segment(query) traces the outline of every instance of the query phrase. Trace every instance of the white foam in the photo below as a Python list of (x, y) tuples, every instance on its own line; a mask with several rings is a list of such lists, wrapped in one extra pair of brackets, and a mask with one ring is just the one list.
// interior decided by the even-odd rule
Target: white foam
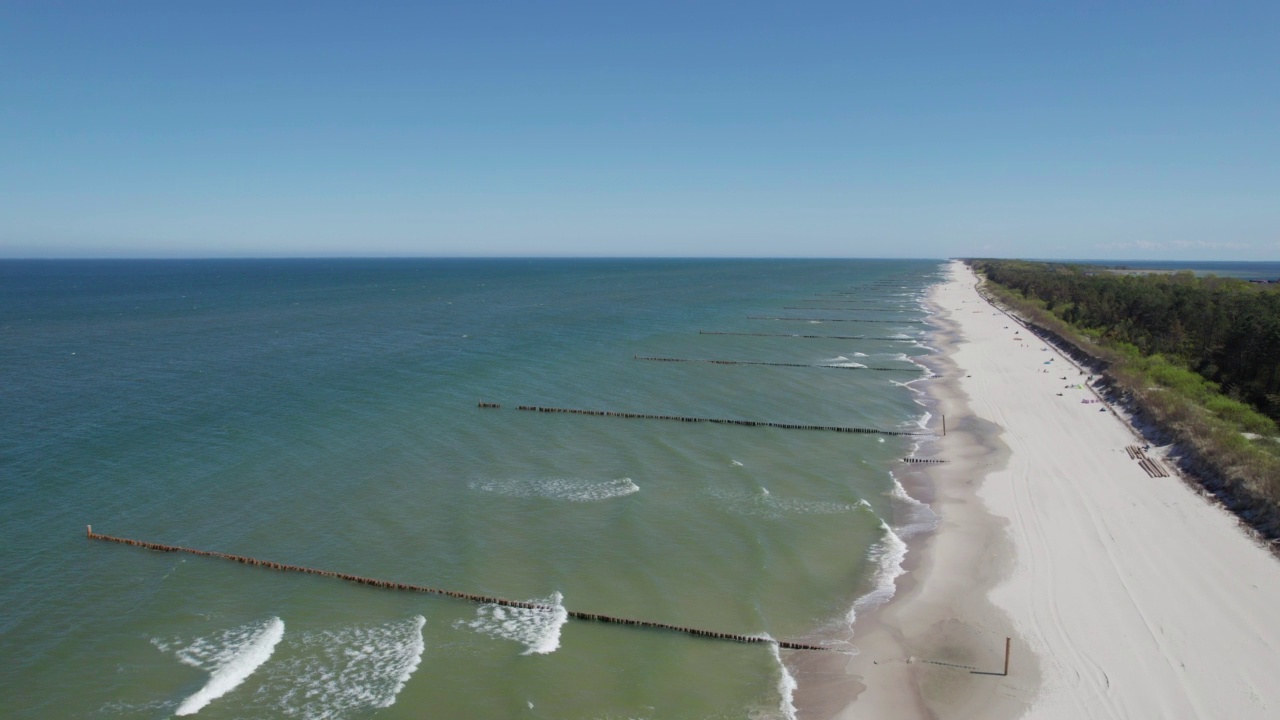
[(471, 489), (510, 497), (529, 498), (542, 498), (575, 502), (597, 502), (633, 494), (641, 489), (629, 477), (607, 480), (598, 480), (583, 478), (566, 478), (545, 477), (541, 478), (519, 478), (482, 480), (469, 483)]
[(419, 615), (405, 620), (380, 625), (347, 627), (337, 630), (306, 633), (288, 643), (291, 660), (272, 664), (268, 683), (258, 694), (281, 693), (275, 703), (284, 715), (312, 720), (335, 720), (369, 710), (390, 707), (420, 664), (425, 647), (422, 632), (426, 619)]
[(873, 590), (857, 599), (847, 614), (846, 621), (851, 627), (854, 623), (858, 612), (879, 606), (891, 599), (896, 591), (896, 579), (904, 573), (902, 562), (906, 555), (907, 545), (901, 538), (888, 524), (882, 521), (881, 528), (884, 533), (882, 540), (873, 547), (869, 554), (870, 558), (877, 561), (877, 569), (873, 581)]
[(924, 532), (930, 532), (937, 528), (939, 522), (939, 518), (929, 505), (910, 496), (895, 475), (889, 473), (894, 483), (889, 495), (902, 506), (900, 513), (903, 517), (904, 522), (897, 523), (896, 528), (897, 533), (903, 538), (909, 538)]
[(464, 626), (497, 638), (511, 640), (524, 644), (527, 648), (522, 654), (549, 654), (559, 648), (561, 629), (568, 619), (568, 614), (563, 604), (563, 596), (558, 591), (549, 598), (530, 601), (549, 608), (525, 608), (486, 604), (477, 609), (476, 619), (469, 621), (458, 621), (454, 626)]
[[(834, 367), (843, 367), (864, 368), (868, 366), (851, 360), (851, 359), (842, 355), (836, 357), (823, 360), (822, 363), (827, 366)], [(865, 356), (860, 353), (856, 353), (859, 355)]]
[(853, 352), (854, 357), (867, 357), (869, 356), (865, 353), (859, 352), (855, 352), (854, 354)]
[(210, 671), (210, 678), (201, 689), (184, 700), (175, 711), (176, 716), (193, 715), (210, 703), (236, 688), (270, 658), (284, 634), (284, 622), (278, 617), (274, 617), (264, 623), (247, 626), (208, 638), (203, 638), (176, 652), (181, 662)]
[(739, 515), (775, 520), (796, 515), (831, 515), (855, 512), (860, 508), (860, 504), (781, 497), (770, 492), (767, 488), (762, 487), (757, 491), (740, 491), (720, 489), (712, 489), (708, 493), (723, 504), (729, 511)]
[(735, 460), (731, 460), (731, 465), (735, 466), (736, 467), (742, 467), (744, 466), (742, 462)]
[(777, 683), (777, 687), (780, 697), (780, 706), (779, 710), (785, 720), (796, 720), (796, 708), (794, 704), (794, 692), (799, 686), (782, 660), (777, 642), (769, 643), (770, 651), (779, 668), (779, 677)]
[[(896, 501), (904, 521), (892, 528), (881, 518), (882, 539), (872, 549), (868, 556), (877, 563), (872, 590), (856, 600), (846, 616), (847, 623), (852, 626), (859, 612), (882, 605), (893, 597), (896, 591), (896, 581), (905, 571), (903, 565), (908, 549), (905, 539), (937, 528), (939, 519), (936, 513), (926, 504), (911, 497), (895, 476), (890, 472), (893, 485), (889, 495)], [(869, 503), (862, 502), (870, 509)]]

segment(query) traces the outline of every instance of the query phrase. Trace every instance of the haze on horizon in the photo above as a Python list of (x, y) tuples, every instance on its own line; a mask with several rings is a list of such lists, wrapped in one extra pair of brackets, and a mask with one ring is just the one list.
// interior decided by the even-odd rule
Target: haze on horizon
[(0, 257), (524, 256), (919, 257), (977, 256), (1184, 260), (1280, 260), (1280, 46), (1274, 40), (1280, 4), (1263, 2), (1142, 8), (1099, 3), (1054, 7), (1020, 4), (694, 3), (387, 4), (372, 9), (343, 4), (17, 3), (0, 6)]

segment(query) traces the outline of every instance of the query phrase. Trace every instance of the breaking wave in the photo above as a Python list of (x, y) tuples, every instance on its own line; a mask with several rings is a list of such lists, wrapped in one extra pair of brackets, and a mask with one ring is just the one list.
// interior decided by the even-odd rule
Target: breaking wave
[(224, 631), (208, 637), (199, 638), (187, 645), (153, 639), (152, 643), (163, 651), (173, 651), (180, 662), (209, 672), (210, 677), (202, 688), (182, 701), (174, 714), (180, 716), (192, 715), (240, 685), (270, 658), (284, 634), (284, 623), (278, 616), (260, 623), (254, 623)]
[(526, 498), (542, 498), (575, 502), (596, 502), (624, 496), (639, 492), (640, 488), (629, 478), (606, 480), (596, 480), (581, 478), (522, 478), (476, 481), (469, 484), (470, 489), (511, 497)]
[(526, 648), (524, 655), (553, 653), (559, 647), (561, 629), (568, 619), (568, 614), (563, 604), (563, 596), (557, 592), (548, 598), (530, 601), (548, 607), (540, 608), (525, 608), (486, 604), (477, 609), (476, 619), (469, 621), (459, 621), (454, 625), (467, 627), (490, 636), (522, 643)]
[(307, 633), (288, 643), (291, 659), (272, 665), (268, 683), (258, 691), (260, 695), (278, 695), (276, 705), (284, 715), (312, 720), (334, 720), (393, 705), (398, 695), (419, 665), (425, 648), (422, 632), (426, 619), (419, 615), (406, 620), (379, 625)]

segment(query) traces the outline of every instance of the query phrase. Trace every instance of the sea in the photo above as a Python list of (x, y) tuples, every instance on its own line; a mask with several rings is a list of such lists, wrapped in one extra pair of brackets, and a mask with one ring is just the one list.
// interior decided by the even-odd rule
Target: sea
[[(923, 293), (941, 278), (941, 262), (915, 260), (257, 259), (0, 261), (0, 717), (9, 718), (560, 718), (794, 718), (796, 678), (790, 667), (796, 650), (567, 617), (577, 611), (754, 637), (822, 644), (832, 652), (857, 653), (853, 619), (891, 597), (911, 535), (929, 531), (934, 517), (894, 476), (934, 427), (919, 385), (929, 350)], [(87, 539), (86, 525), (98, 533), (537, 604), (536, 608), (506, 607)], [(858, 433), (519, 410), (520, 405), (883, 430), (906, 434)]]

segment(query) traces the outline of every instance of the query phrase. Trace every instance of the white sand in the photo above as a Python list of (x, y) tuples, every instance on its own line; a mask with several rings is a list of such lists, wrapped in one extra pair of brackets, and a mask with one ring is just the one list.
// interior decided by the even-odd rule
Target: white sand
[[(854, 638), (863, 652), (849, 666), (867, 688), (840, 718), (977, 717), (1084, 718), (1278, 718), (1280, 705), (1280, 563), (1248, 536), (1231, 515), (1209, 503), (1177, 477), (1151, 479), (1123, 448), (1142, 442), (1105, 405), (1080, 403), (1093, 393), (1064, 387), (1084, 380), (1075, 366), (994, 309), (976, 294), (972, 272), (955, 262), (952, 282), (937, 287), (932, 298), (958, 334), (950, 355), (955, 379), (940, 382), (942, 406), (952, 430), (933, 451), (954, 462), (933, 472), (943, 525), (918, 553), (920, 564), (874, 627)], [(1006, 634), (1014, 638), (1009, 676), (980, 675), (934, 662), (949, 662), (1000, 671)]]

